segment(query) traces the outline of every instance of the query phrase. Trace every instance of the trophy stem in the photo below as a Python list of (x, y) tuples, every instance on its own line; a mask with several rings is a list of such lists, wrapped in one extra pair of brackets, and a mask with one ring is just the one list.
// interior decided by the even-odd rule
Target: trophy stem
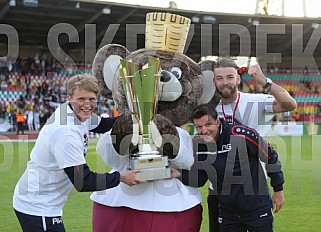
[(138, 145), (139, 149), (138, 155), (155, 155), (159, 154), (159, 150), (158, 152), (156, 145), (152, 143), (151, 139), (150, 139), (148, 134), (144, 134), (146, 135), (140, 135), (139, 141)]

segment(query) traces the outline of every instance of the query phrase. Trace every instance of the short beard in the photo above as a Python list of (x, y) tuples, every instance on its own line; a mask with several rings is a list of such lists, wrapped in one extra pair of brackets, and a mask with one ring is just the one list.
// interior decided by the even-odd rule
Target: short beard
[(227, 99), (231, 98), (233, 96), (235, 96), (233, 95), (237, 92), (237, 88), (235, 87), (233, 88), (228, 88), (232, 91), (228, 94), (226, 93), (222, 93), (220, 90), (220, 89), (215, 90), (220, 94), (220, 95), (222, 98)]

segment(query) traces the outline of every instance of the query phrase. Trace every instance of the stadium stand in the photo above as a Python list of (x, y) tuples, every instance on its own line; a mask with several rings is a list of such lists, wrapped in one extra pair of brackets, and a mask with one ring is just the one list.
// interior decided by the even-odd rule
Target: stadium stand
[[(91, 65), (84, 65), (82, 64), (70, 66), (62, 66), (54, 61), (55, 62), (48, 62), (48, 66), (40, 67), (36, 73), (33, 67), (37, 59), (28, 58), (24, 59), (19, 58), (17, 62), (12, 66), (10, 71), (7, 67), (0, 67), (0, 118), (1, 118), (12, 125), (12, 131), (16, 129), (15, 120), (16, 122), (15, 115), (19, 108), (21, 110), (26, 114), (26, 122), (31, 111), (40, 113), (41, 126), (50, 116), (53, 111), (58, 105), (66, 100), (66, 89), (65, 85), (68, 78), (73, 75), (80, 74), (91, 73)], [(102, 112), (108, 112), (112, 118), (117, 111), (112, 102), (99, 95), (97, 113), (98, 115)], [(29, 62), (23, 62), (27, 60)]]
[[(308, 74), (304, 74), (274, 73), (269, 73), (265, 75), (270, 78), (276, 83), (285, 88), (295, 99), (298, 103), (298, 107), (295, 111), (303, 115), (302, 120), (305, 121), (309, 121), (311, 115), (314, 116), (314, 120), (317, 122), (321, 122), (320, 108), (321, 96), (319, 90), (321, 83), (321, 75), (316, 73)], [(257, 87), (255, 82), (252, 77), (246, 74), (242, 74), (242, 80), (248, 87), (248, 91), (255, 92), (260, 92), (263, 90), (259, 87)], [(295, 112), (292, 112), (294, 116)]]
[[(91, 73), (91, 65), (80, 65), (74, 70), (72, 67), (60, 68), (55, 72), (51, 71), (49, 75), (38, 75), (13, 71), (6, 73), (1, 73), (7, 76), (7, 81), (3, 80), (0, 84), (1, 86), (3, 82), (6, 82), (7, 86), (6, 88), (2, 88), (0, 94), (0, 101), (6, 106), (11, 102), (16, 102), (19, 97), (22, 96), (30, 100), (37, 98), (41, 102), (48, 96), (46, 91), (54, 90), (59, 103), (61, 100), (61, 91), (64, 95), (65, 88), (64, 86), (65, 82), (71, 75), (78, 74)], [(319, 118), (320, 110), (319, 102), (321, 102), (321, 96), (319, 92), (319, 88), (321, 85), (321, 75), (311, 74), (304, 75), (300, 74), (293, 74), (275, 73), (266, 75), (272, 79), (272, 80), (285, 88), (298, 101), (298, 107), (296, 111), (303, 115), (314, 115), (317, 119)], [(261, 92), (262, 90), (256, 84), (252, 77), (243, 73), (242, 78), (243, 82), (248, 86), (247, 91), (250, 92)], [(27, 85), (26, 79), (29, 79), (29, 85)], [(29, 93), (29, 97), (25, 95)], [(48, 85), (47, 88), (43, 86)]]
[[(8, 105), (13, 104), (12, 108), (27, 104), (35, 105), (42, 110), (42, 106), (53, 100), (59, 102), (65, 100), (64, 90), (64, 83), (71, 75), (91, 72), (91, 66), (86, 64), (91, 63), (95, 53), (94, 49), (86, 54), (87, 42), (95, 42), (96, 48), (105, 44), (104, 36), (109, 26), (118, 22), (119, 27), (111, 42), (127, 46), (133, 50), (144, 47), (144, 40), (140, 34), (133, 33), (133, 37), (128, 37), (126, 24), (145, 24), (145, 15), (151, 11), (163, 11), (181, 14), (189, 18), (193, 18), (197, 12), (197, 16), (211, 15), (215, 16), (217, 23), (210, 24), (210, 30), (201, 30), (203, 21), (193, 23), (194, 32), (186, 54), (195, 60), (200, 60), (201, 56), (213, 55), (218, 56), (220, 40), (219, 26), (226, 24), (240, 24), (249, 32), (254, 49), (244, 50), (251, 51), (250, 57), (256, 57), (260, 47), (256, 43), (260, 38), (255, 26), (249, 25), (248, 15), (211, 12), (198, 12), (187, 10), (168, 8), (143, 7), (129, 4), (120, 4), (109, 2), (107, 7), (113, 7), (110, 15), (102, 14), (101, 9), (107, 4), (100, 1), (82, 1), (81, 7), (76, 9), (73, 1), (64, 1), (56, 0), (39, 2), (39, 7), (27, 8), (21, 4), (11, 7), (7, 0), (0, 0), (0, 6), (2, 10), (2, 21), (13, 26), (21, 37), (19, 41), (20, 48), (19, 56), (16, 61), (11, 57), (6, 57), (7, 51), (6, 46), (0, 46), (0, 106), (1, 117), (8, 119)], [(265, 56), (257, 57), (260, 63), (267, 63), (266, 72), (271, 79), (285, 88), (298, 102), (297, 112), (302, 116), (302, 120), (310, 120), (312, 115), (315, 121), (321, 122), (321, 98), (320, 94), (321, 78), (319, 70), (312, 72), (310, 67), (314, 67), (315, 63), (320, 66), (321, 58), (315, 56), (312, 63), (302, 57), (293, 57), (293, 39), (291, 30), (286, 30), (285, 34), (269, 36), (268, 45), (273, 48), (273, 52), (282, 53), (282, 63), (265, 62)], [(69, 60), (73, 59), (72, 65), (63, 57), (59, 63), (53, 56), (52, 51), (48, 51), (48, 28), (61, 23), (61, 19), (69, 25), (81, 25), (76, 28), (79, 34), (79, 42), (68, 42), (63, 37), (59, 44), (63, 52), (68, 55)], [(306, 28), (302, 37), (304, 48), (308, 43), (319, 44), (315, 47), (314, 54), (320, 54), (321, 48), (318, 37), (310, 36), (314, 29), (310, 27), (314, 19), (289, 18), (266, 15), (256, 15), (260, 22), (260, 25), (283, 24), (288, 28), (295, 24), (299, 24)], [(261, 87), (256, 85), (252, 78), (244, 74), (243, 77), (244, 91), (255, 92), (262, 92)], [(238, 39), (231, 39), (229, 56), (235, 56), (242, 55)], [(93, 35), (92, 41), (85, 41), (87, 31), (84, 25), (89, 23), (97, 26), (96, 36)], [(262, 34), (270, 34), (270, 27), (262, 27)], [(30, 33), (30, 28), (37, 28), (37, 33)], [(211, 43), (202, 43), (207, 38), (211, 38)], [(38, 18), (42, 19), (46, 14), (46, 19), (39, 24)], [(277, 71), (267, 71), (272, 69), (277, 66)], [(291, 111), (292, 116), (296, 113)], [(64, 17), (70, 15), (74, 17)], [(208, 48), (207, 44), (212, 44)], [(58, 53), (53, 54), (58, 57)]]

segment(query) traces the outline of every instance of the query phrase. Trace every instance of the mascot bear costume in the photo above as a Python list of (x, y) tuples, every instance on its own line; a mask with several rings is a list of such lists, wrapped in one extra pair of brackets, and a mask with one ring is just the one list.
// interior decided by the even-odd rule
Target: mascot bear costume
[[(189, 122), (191, 112), (197, 105), (207, 104), (214, 109), (219, 100), (215, 93), (215, 89), (212, 81), (214, 61), (205, 61), (198, 64), (183, 53), (190, 24), (190, 19), (178, 15), (167, 13), (149, 13), (146, 17), (146, 31), (145, 48), (130, 53), (125, 47), (115, 44), (110, 44), (101, 48), (96, 55), (93, 65), (93, 73), (99, 81), (100, 91), (103, 96), (113, 99), (118, 109), (122, 114), (117, 120), (110, 132), (102, 135), (97, 145), (97, 150), (107, 165), (113, 168), (113, 171), (123, 171), (129, 169), (129, 157), (138, 151), (138, 144), (134, 142), (135, 126), (132, 115), (121, 80), (120, 64), (122, 59), (136, 64), (141, 68), (147, 64), (150, 56), (160, 60), (160, 79), (158, 93), (157, 113), (152, 120), (157, 127), (155, 134), (161, 137), (160, 142), (156, 143), (160, 153), (167, 156), (170, 164), (183, 169), (189, 169), (194, 162), (191, 136), (181, 126)], [(183, 185), (177, 178), (166, 178), (146, 182), (132, 187), (122, 183), (114, 188), (93, 193), (90, 198), (94, 201), (93, 210), (93, 232), (170, 232), (199, 231), (202, 219), (201, 195), (196, 188)], [(165, 139), (165, 135), (170, 135), (169, 139)]]

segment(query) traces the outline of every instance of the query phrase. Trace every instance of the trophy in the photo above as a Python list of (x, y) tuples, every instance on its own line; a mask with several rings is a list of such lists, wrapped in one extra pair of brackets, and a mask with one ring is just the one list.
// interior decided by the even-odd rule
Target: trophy
[(129, 108), (132, 114), (133, 123), (133, 140), (138, 139), (138, 153), (129, 155), (129, 169), (142, 169), (143, 172), (137, 174), (141, 179), (148, 180), (152, 180), (170, 178), (170, 169), (168, 165), (168, 157), (160, 154), (157, 148), (161, 146), (161, 138), (159, 137), (160, 140), (156, 140), (152, 135), (152, 126), (156, 127), (152, 120), (156, 113), (158, 98), (158, 91), (160, 79), (160, 62), (158, 58), (148, 57), (148, 62), (140, 71), (137, 64), (125, 60), (121, 60), (120, 74), (123, 88)]

